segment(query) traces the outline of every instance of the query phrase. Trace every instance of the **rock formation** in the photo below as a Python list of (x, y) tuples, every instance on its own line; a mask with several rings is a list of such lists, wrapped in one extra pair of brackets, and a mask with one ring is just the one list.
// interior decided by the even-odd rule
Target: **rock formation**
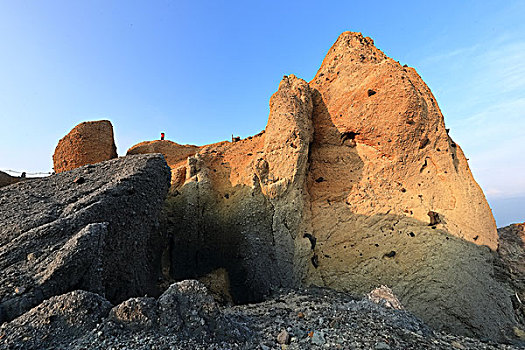
[(449, 136), (441, 113), (433, 95), (414, 69), (399, 64), (374, 47), (372, 40), (357, 33), (346, 32), (341, 35), (328, 53), (315, 77), (309, 84), (291, 75), (284, 78), (270, 101), (270, 114), (265, 131), (247, 139), (205, 146), (184, 161), (177, 158), (177, 180), (173, 181), (166, 207), (167, 229), (172, 242), (166, 252), (169, 257), (169, 275), (177, 280), (202, 277), (221, 267), (228, 270), (231, 294), (235, 302), (255, 301), (280, 286), (319, 285), (355, 293), (365, 293), (380, 285), (389, 286), (399, 298), (402, 305), (437, 329), (501, 340), (512, 337), (512, 328), (516, 323), (509, 290), (494, 278), (494, 262), (498, 241), (495, 223), (483, 193), (473, 178), (461, 149)]
[(127, 155), (140, 154), (159, 153), (163, 154), (172, 172), (172, 184), (176, 185), (184, 183), (186, 175), (185, 172), (186, 168), (185, 167), (186, 159), (199, 151), (201, 147), (190, 145), (180, 145), (174, 142), (166, 140), (157, 140), (151, 141), (142, 142), (132, 147), (127, 151)]
[(77, 289), (81, 289), (102, 294), (112, 302), (119, 302), (133, 296), (155, 293), (160, 262), (159, 214), (169, 186), (169, 169), (161, 155), (137, 155), (86, 166), (67, 172), (0, 189), (0, 271), (0, 322), (13, 319), (48, 298)]
[[(512, 298), (513, 305), (521, 321), (525, 324), (525, 223), (511, 225), (498, 229), (500, 241), (498, 252), (504, 263), (504, 269), (509, 279), (515, 294)], [(525, 341), (525, 332), (524, 339)]]
[(97, 163), (117, 157), (116, 148), (113, 135), (113, 128), (111, 122), (106, 120), (83, 122), (74, 127), (68, 134), (61, 139), (56, 147), (53, 157), (54, 169), (56, 173), (71, 170), (84, 165)]

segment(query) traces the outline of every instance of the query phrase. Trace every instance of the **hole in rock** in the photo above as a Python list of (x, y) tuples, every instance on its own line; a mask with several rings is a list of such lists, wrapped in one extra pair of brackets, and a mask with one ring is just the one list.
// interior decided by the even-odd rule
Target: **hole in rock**
[(346, 142), (344, 141), (350, 140), (351, 144), (354, 145), (355, 143), (355, 137), (361, 133), (357, 132), (349, 131), (351, 132), (344, 132), (340, 134), (341, 144), (343, 144)]

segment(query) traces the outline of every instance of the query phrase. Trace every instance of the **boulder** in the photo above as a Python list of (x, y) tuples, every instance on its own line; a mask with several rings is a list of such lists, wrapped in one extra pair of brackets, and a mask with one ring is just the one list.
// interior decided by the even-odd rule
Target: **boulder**
[(0, 322), (13, 319), (48, 298), (80, 288), (105, 295), (111, 302), (119, 302), (133, 296), (158, 293), (156, 285), (160, 269), (160, 259), (159, 214), (169, 186), (169, 169), (161, 155), (136, 155), (85, 166), (74, 170), (0, 189), (0, 270)]
[(118, 157), (117, 156), (116, 147), (114, 140), (112, 123), (106, 120), (95, 121), (83, 122), (74, 127), (68, 134), (61, 139), (55, 149), (53, 156), (54, 169), (56, 173), (71, 170), (87, 164), (93, 164)]

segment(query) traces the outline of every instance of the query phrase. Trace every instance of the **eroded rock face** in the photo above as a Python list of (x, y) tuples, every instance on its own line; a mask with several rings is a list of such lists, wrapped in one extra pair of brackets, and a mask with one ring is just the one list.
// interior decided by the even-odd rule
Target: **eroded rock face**
[[(483, 193), (473, 178), (461, 148), (451, 139), (445, 126), (443, 117), (432, 93), (413, 68), (402, 66), (375, 47), (372, 39), (363, 37), (360, 33), (345, 32), (341, 35), (329, 51), (316, 75), (309, 85), (320, 93), (315, 98), (314, 116), (315, 138), (312, 148), (310, 191), (313, 203), (330, 199), (345, 203), (352, 213), (369, 217), (378, 214), (400, 215), (428, 223), (434, 223), (451, 234), (479, 245), (486, 245), (496, 251), (498, 243), (495, 222)], [(334, 177), (318, 184), (312, 180), (324, 175)], [(348, 142), (348, 138), (354, 139), (353, 145)]]
[(96, 163), (112, 159), (117, 157), (116, 148), (113, 135), (113, 128), (111, 122), (106, 120), (83, 122), (74, 127), (67, 135), (60, 140), (55, 150), (53, 157), (54, 169), (56, 173), (71, 170), (84, 165)]
[(186, 159), (199, 151), (201, 147), (190, 145), (180, 145), (174, 142), (167, 140), (156, 140), (154, 141), (145, 141), (133, 146), (127, 151), (127, 155), (140, 154), (160, 153), (163, 154), (172, 172), (172, 185), (175, 185), (184, 183), (186, 175), (185, 170)]
[(514, 307), (522, 323), (525, 324), (525, 223), (511, 225), (498, 229), (500, 241), (498, 252), (504, 263), (504, 267), (509, 278), (515, 294), (512, 299)]
[(167, 228), (172, 242), (167, 252), (170, 277), (177, 279), (200, 278), (221, 267), (228, 272), (231, 294), (235, 302), (254, 301), (280, 286), (318, 285), (355, 293), (365, 293), (380, 285), (389, 286), (403, 306), (436, 328), (451, 332), (500, 340), (510, 338), (516, 321), (508, 288), (494, 278), (495, 249), (499, 246), (495, 223), (482, 191), (474, 180), (462, 151), (449, 135), (434, 97), (414, 69), (402, 66), (374, 47), (372, 40), (357, 33), (345, 32), (330, 50), (315, 78), (308, 84), (294, 76), (285, 77), (270, 101), (270, 116), (265, 131), (247, 139), (205, 146), (178, 168), (166, 206)]
[(18, 184), (0, 189), (0, 270), (0, 321), (10, 320), (37, 305), (45, 299), (80, 288), (105, 295), (111, 302), (119, 302), (132, 296), (157, 293), (156, 286), (160, 262), (159, 214), (169, 186), (169, 169), (161, 155), (137, 155), (86, 166), (72, 171)]
[(283, 78), (278, 91), (271, 97), (269, 122), (265, 132), (237, 142), (225, 142), (205, 147), (193, 157), (188, 158), (185, 168), (185, 182), (172, 186), (171, 194), (167, 201), (168, 229), (172, 240), (170, 254), (170, 275), (176, 279), (203, 277), (218, 268), (225, 268), (228, 272), (231, 294), (235, 302), (245, 302), (257, 300), (278, 286), (297, 286), (306, 270), (306, 258), (300, 259), (308, 254), (309, 244), (301, 237), (302, 226), (306, 221), (302, 219), (308, 154), (308, 146), (312, 139), (311, 115), (313, 106), (310, 86), (303, 80), (292, 76)]
[(494, 250), (498, 247), (495, 223), (482, 191), (473, 179), (462, 151), (450, 138), (434, 97), (414, 69), (402, 66), (373, 46), (373, 41), (357, 33), (342, 33), (330, 50), (310, 86), (315, 90), (313, 120), (314, 140), (310, 148), (308, 190), (310, 200), (312, 235), (317, 242), (313, 253), (317, 264), (310, 269), (306, 282), (344, 290), (365, 292), (380, 284), (388, 285), (400, 299), (403, 305), (436, 328), (470, 335), (487, 336), (494, 339), (503, 339), (514, 322), (508, 292), (494, 280), (493, 255), (485, 245)]

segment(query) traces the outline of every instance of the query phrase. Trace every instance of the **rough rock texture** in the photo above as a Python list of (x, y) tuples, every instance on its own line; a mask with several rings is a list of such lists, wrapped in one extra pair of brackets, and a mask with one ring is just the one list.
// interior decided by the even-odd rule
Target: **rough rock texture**
[(428, 326), (408, 312), (380, 306), (366, 299), (360, 299), (345, 294), (323, 289), (281, 290), (272, 298), (262, 303), (230, 307), (221, 307), (214, 303), (201, 284), (195, 281), (184, 281), (170, 287), (159, 299), (141, 297), (129, 299), (109, 311), (110, 304), (101, 297), (88, 292), (78, 291), (51, 298), (22, 316), (0, 327), (0, 349), (40, 349), (45, 348), (70, 349), (280, 349), (282, 343), (287, 343), (287, 349), (400, 349), (518, 349), (514, 346), (484, 343), (474, 339), (432, 331)]
[(432, 94), (414, 69), (402, 66), (374, 47), (372, 40), (357, 33), (346, 32), (341, 35), (328, 53), (310, 86), (315, 89), (313, 118), (314, 140), (311, 146), (308, 191), (310, 198), (312, 234), (316, 239), (317, 268), (312, 265), (307, 282), (362, 293), (380, 283), (390, 286), (406, 308), (439, 329), (504, 340), (514, 323), (508, 292), (493, 279), (493, 254), (478, 245), (486, 245), (493, 250), (497, 248), (497, 237), (494, 219), (482, 192), (472, 177), (466, 159), (458, 145), (453, 142), (445, 128), (443, 117)]
[(302, 219), (308, 154), (308, 146), (312, 139), (311, 119), (312, 107), (311, 90), (304, 80), (291, 76), (284, 78), (270, 102), (270, 116), (266, 132), (234, 143), (225, 142), (204, 147), (199, 153), (189, 158), (185, 166), (185, 183), (172, 185), (171, 194), (167, 201), (167, 228), (172, 240), (170, 255), (170, 275), (177, 280), (201, 277), (218, 268), (224, 268), (228, 271), (232, 297), (236, 303), (257, 300), (268, 294), (272, 288), (283, 286), (297, 286), (306, 270), (306, 258), (310, 245), (300, 234), (306, 221)]
[[(483, 193), (473, 178), (461, 148), (451, 139), (445, 126), (443, 117), (432, 93), (413, 68), (402, 66), (375, 47), (372, 39), (363, 37), (360, 33), (344, 32), (337, 40), (329, 51), (316, 75), (309, 85), (319, 92), (314, 101), (314, 115), (315, 139), (312, 148), (311, 169), (310, 173), (312, 180), (318, 175), (326, 175), (327, 181), (309, 186), (313, 202), (335, 200), (348, 203), (348, 208), (352, 213), (369, 217), (378, 214), (401, 215), (429, 223), (429, 212), (438, 213), (438, 227), (447, 230), (450, 234), (480, 245), (487, 245), (493, 250), (497, 249), (497, 235), (495, 222)], [(354, 146), (342, 140), (354, 137)]]
[(0, 171), (0, 187), (2, 187), (10, 185), (18, 182), (22, 180), (21, 179), (20, 177), (14, 177), (4, 172)]
[(132, 296), (156, 293), (157, 272), (160, 268), (160, 240), (158, 230), (160, 210), (169, 186), (169, 169), (161, 155), (140, 155), (122, 158), (80, 168), (72, 171), (18, 184), (0, 189), (0, 271), (0, 321), (10, 320), (50, 297), (68, 292), (79, 288), (99, 293), (104, 293), (109, 300), (118, 302)]
[(512, 286), (516, 294), (512, 300), (514, 308), (515, 308), (522, 323), (525, 325), (525, 223), (515, 224), (498, 229), (500, 243), (498, 251), (504, 263), (504, 267), (507, 273)]
[(512, 290), (495, 278), (498, 241), (495, 223), (482, 191), (474, 180), (461, 149), (449, 136), (441, 113), (433, 95), (414, 69), (402, 66), (374, 47), (372, 40), (357, 33), (345, 32), (332, 46), (315, 78), (308, 84), (292, 75), (284, 77), (270, 101), (270, 114), (265, 131), (248, 139), (205, 146), (179, 166), (166, 206), (166, 227), (172, 242), (165, 253), (166, 272), (172, 279), (200, 278), (219, 268), (227, 270), (234, 302), (246, 302), (260, 299), (278, 286), (295, 287), (302, 284), (324, 286), (354, 293), (365, 293), (382, 284), (390, 287), (405, 308), (438, 329), (473, 336), (502, 340), (512, 338), (516, 320), (512, 304)]
[(56, 147), (53, 157), (54, 169), (56, 173), (71, 170), (84, 165), (96, 163), (112, 159), (117, 157), (116, 148), (113, 135), (113, 128), (111, 122), (106, 120), (83, 122), (74, 127), (68, 134), (61, 139)]
[(80, 290), (50, 298), (11, 322), (2, 324), (0, 331), (1, 336), (0, 345), (1, 349), (54, 349), (59, 348), (66, 349), (68, 344), (73, 340), (81, 337), (95, 328), (108, 314), (112, 305), (100, 295)]
[(133, 146), (127, 151), (127, 155), (140, 154), (159, 153), (163, 154), (172, 172), (172, 184), (184, 183), (185, 177), (185, 167), (186, 159), (199, 151), (201, 147), (190, 145), (180, 145), (174, 142), (167, 140), (157, 140), (153, 141), (145, 141)]

